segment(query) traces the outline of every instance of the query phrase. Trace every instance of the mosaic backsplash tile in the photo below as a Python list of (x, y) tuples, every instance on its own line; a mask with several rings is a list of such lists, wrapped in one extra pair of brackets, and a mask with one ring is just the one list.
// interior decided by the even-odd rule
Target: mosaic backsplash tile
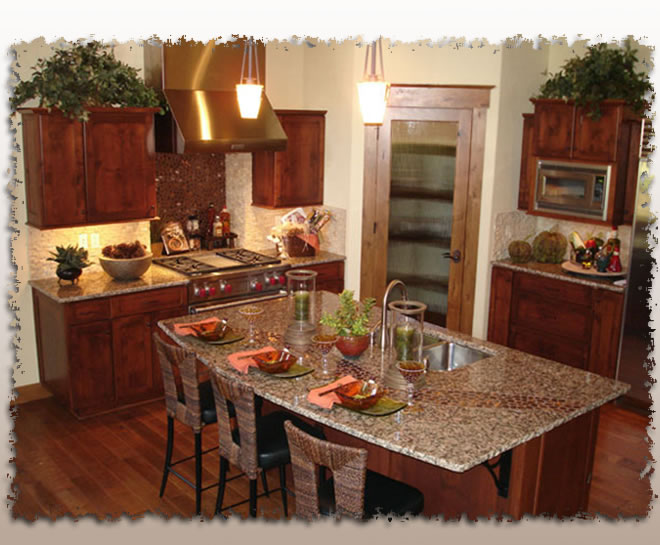
[(181, 221), (185, 226), (185, 220), (193, 213), (198, 213), (202, 222), (201, 229), (205, 228), (205, 213), (211, 201), (219, 212), (226, 203), (225, 184), (225, 154), (187, 154), (157, 153), (156, 160), (157, 203), (158, 214), (161, 220), (152, 222), (151, 229), (151, 241), (160, 241), (160, 227), (170, 221)]

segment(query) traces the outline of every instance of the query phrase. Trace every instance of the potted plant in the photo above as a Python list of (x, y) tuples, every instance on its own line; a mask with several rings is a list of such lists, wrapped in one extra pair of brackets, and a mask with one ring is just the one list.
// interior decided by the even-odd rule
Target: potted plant
[(591, 46), (582, 58), (576, 57), (567, 61), (559, 72), (551, 76), (541, 87), (538, 98), (574, 100), (577, 106), (588, 107), (587, 115), (597, 121), (601, 116), (599, 104), (605, 99), (623, 99), (636, 114), (642, 115), (647, 107), (645, 95), (651, 92), (651, 101), (654, 97), (652, 85), (648, 76), (642, 72), (635, 72), (635, 66), (638, 61), (635, 50), (631, 49), (630, 43), (626, 42), (625, 49), (612, 48), (603, 43)]
[(56, 246), (56, 252), (50, 252), (52, 257), (47, 258), (48, 261), (53, 261), (58, 263), (56, 273), (59, 279), (58, 284), (62, 280), (70, 280), (74, 285), (82, 272), (82, 269), (91, 265), (88, 259), (88, 250), (71, 245), (66, 247), (60, 246)]
[(38, 98), (40, 107), (60, 110), (64, 115), (86, 122), (89, 117), (88, 107), (158, 107), (163, 107), (163, 101), (155, 89), (145, 86), (136, 69), (118, 60), (107, 50), (108, 46), (96, 41), (84, 43), (80, 41), (70, 47), (56, 50), (50, 58), (38, 60), (31, 80), (18, 82), (10, 100), (11, 106), (15, 109), (30, 99)]
[(359, 357), (369, 345), (369, 332), (368, 325), (370, 313), (375, 304), (375, 299), (371, 298), (364, 299), (361, 305), (353, 299), (354, 292), (350, 290), (345, 290), (339, 295), (340, 306), (333, 314), (324, 313), (320, 320), (320, 324), (333, 328), (337, 335), (336, 348), (346, 357)]

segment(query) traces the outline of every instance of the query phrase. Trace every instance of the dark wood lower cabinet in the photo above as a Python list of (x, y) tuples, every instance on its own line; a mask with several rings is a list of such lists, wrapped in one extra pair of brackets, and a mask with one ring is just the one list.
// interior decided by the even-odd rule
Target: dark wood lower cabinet
[(344, 288), (344, 261), (337, 261), (335, 262), (325, 263), (299, 267), (294, 267), (317, 272), (316, 287), (317, 290), (323, 290), (339, 294)]
[(490, 341), (612, 378), (615, 376), (623, 306), (623, 293), (550, 278), (531, 273), (521, 272), (502, 267), (493, 266), (492, 275), (488, 335)]
[(37, 291), (33, 290), (39, 361), (40, 380), (77, 418), (85, 417), (160, 397), (163, 392), (160, 368), (156, 352), (152, 346), (152, 334), (159, 330), (157, 322), (163, 319), (187, 314), (186, 290), (184, 285), (161, 289), (69, 303), (59, 303)]

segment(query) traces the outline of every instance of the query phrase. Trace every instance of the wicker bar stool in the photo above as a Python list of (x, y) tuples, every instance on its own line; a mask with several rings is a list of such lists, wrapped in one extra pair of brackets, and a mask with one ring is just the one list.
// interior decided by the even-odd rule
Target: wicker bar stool
[[(218, 483), (202, 487), (202, 455), (217, 450), (217, 446), (202, 452), (201, 432), (204, 427), (217, 421), (212, 389), (210, 380), (199, 382), (194, 354), (176, 346), (171, 345), (162, 340), (155, 332), (153, 336), (158, 353), (163, 379), (167, 417), (167, 442), (164, 469), (159, 496), (163, 496), (170, 472), (174, 474), (195, 490), (196, 515), (201, 513), (201, 493), (218, 485)], [(174, 419), (193, 430), (194, 436), (194, 455), (172, 462), (172, 457), (174, 442)], [(173, 467), (192, 458), (195, 458), (195, 482), (193, 483), (176, 471)], [(180, 384), (175, 377), (177, 373), (180, 377)]]
[[(255, 410), (255, 397), (253, 389), (238, 379), (229, 379), (214, 373), (212, 381), (212, 385), (218, 419), (220, 462), (220, 479), (216, 507), (217, 514), (248, 502), (251, 517), (257, 517), (257, 498), (268, 494), (267, 488), (263, 494), (257, 494), (257, 478), (260, 473), (263, 478), (267, 470), (278, 467), (279, 471), (281, 499), (285, 517), (288, 516), (287, 492), (285, 474), (285, 467), (290, 461), (289, 449), (283, 425), (287, 421), (292, 421), (311, 436), (322, 438), (324, 432), (281, 410), (258, 417)], [(223, 507), (225, 486), (227, 482), (243, 475), (249, 478), (249, 499)], [(238, 466), (243, 473), (227, 480), (228, 462)], [(236, 427), (232, 429), (228, 405), (232, 402), (236, 412)]]
[[(375, 472), (366, 469), (367, 461), (367, 451), (363, 449), (339, 445), (311, 436), (290, 422), (284, 423), (290, 449), (296, 502), (296, 515), (306, 519), (313, 519), (322, 515), (349, 516), (360, 519), (368, 519), (380, 513), (384, 515), (392, 513), (402, 517), (407, 514), (416, 515), (422, 513), (424, 505), (424, 496), (418, 489)], [(332, 470), (333, 477), (319, 484), (317, 466), (325, 466)]]

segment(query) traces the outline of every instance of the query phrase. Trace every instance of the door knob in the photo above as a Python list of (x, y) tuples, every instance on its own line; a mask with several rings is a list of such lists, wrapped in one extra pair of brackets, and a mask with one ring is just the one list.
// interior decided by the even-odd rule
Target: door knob
[(457, 249), (450, 253), (451, 252), (444, 252), (443, 255), (444, 258), (450, 259), (455, 263), (459, 263), (461, 260), (462, 255), (461, 254), (460, 250)]

